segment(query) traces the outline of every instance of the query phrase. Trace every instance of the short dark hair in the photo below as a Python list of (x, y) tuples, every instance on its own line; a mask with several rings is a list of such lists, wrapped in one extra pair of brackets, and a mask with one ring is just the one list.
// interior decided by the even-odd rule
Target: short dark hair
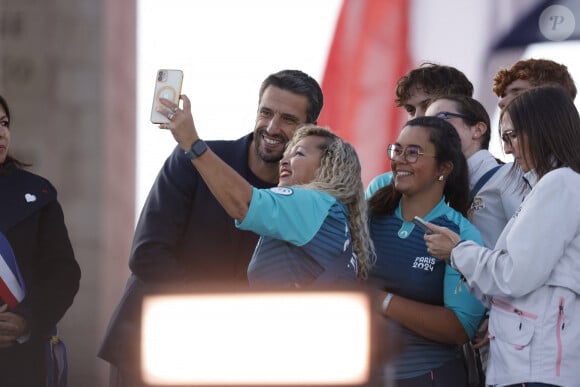
[(580, 116), (568, 91), (558, 86), (541, 86), (527, 90), (512, 100), (503, 110), (500, 115), (500, 119), (506, 114), (508, 114), (518, 139), (519, 145), (529, 150), (528, 154), (531, 160), (527, 160), (533, 167), (539, 178), (557, 167), (568, 166), (580, 174)]
[(464, 122), (471, 126), (475, 125), (479, 122), (483, 122), (487, 126), (487, 130), (483, 135), (481, 142), (481, 149), (489, 149), (489, 145), (491, 137), (491, 127), (490, 118), (484, 106), (478, 101), (470, 96), (462, 95), (440, 95), (433, 98), (429, 103), (432, 103), (440, 99), (446, 99), (455, 102), (457, 107), (458, 113), (463, 115), (468, 118), (462, 118)]
[(261, 101), (264, 92), (268, 86), (273, 86), (301, 95), (306, 96), (308, 100), (307, 115), (306, 123), (316, 123), (323, 106), (323, 93), (321, 88), (317, 81), (307, 74), (299, 70), (283, 70), (278, 72), (271, 74), (263, 81), (259, 91), (259, 101)]
[(395, 92), (396, 96), (395, 103), (399, 106), (403, 106), (410, 97), (412, 88), (417, 87), (422, 88), (428, 95), (443, 95), (454, 94), (472, 96), (474, 90), (473, 85), (469, 80), (464, 73), (454, 67), (425, 62), (418, 67), (411, 70), (398, 80)]

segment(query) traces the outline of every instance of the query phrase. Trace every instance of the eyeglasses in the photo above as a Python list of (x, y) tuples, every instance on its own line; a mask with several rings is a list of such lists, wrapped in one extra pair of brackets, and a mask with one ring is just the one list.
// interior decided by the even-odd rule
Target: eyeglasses
[(452, 117), (456, 117), (464, 119), (464, 120), (473, 121), (473, 118), (470, 117), (462, 114), (449, 112), (444, 111), (436, 114), (436, 117), (442, 119), (447, 120)]
[(420, 150), (420, 147), (413, 145), (408, 146), (404, 148), (397, 144), (390, 144), (387, 150), (387, 154), (390, 160), (395, 160), (403, 155), (403, 159), (410, 164), (417, 163), (419, 156), (423, 156), (436, 157), (435, 155), (426, 154)]
[(517, 139), (517, 132), (513, 130), (507, 130), (509, 131), (505, 131), (501, 136), (502, 141), (510, 146), (513, 146), (512, 143), (513, 140)]

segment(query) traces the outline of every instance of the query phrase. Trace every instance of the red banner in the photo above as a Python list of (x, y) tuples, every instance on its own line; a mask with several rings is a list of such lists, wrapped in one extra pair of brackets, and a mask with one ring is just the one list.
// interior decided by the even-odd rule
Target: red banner
[(322, 84), (325, 100), (324, 107), (319, 120), (320, 125), (329, 127), (336, 133), (355, 146), (362, 163), (363, 181), (365, 185), (375, 176), (390, 169), (386, 153), (387, 146), (395, 140), (406, 116), (402, 108), (397, 108), (394, 102), (396, 81), (410, 69), (410, 56), (408, 48), (409, 13), (407, 0), (344, 0), (331, 47)]

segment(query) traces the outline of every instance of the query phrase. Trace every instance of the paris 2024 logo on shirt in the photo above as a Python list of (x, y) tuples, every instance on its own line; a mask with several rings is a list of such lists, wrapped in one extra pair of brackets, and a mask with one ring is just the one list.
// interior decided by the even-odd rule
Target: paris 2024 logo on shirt
[(430, 257), (416, 257), (412, 265), (412, 268), (420, 270), (429, 271), (433, 272), (436, 261), (436, 258)]

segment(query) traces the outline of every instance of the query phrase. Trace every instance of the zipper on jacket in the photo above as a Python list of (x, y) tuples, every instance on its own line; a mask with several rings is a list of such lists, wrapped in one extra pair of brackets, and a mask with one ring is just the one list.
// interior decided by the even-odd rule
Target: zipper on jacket
[[(524, 317), (528, 318), (532, 320), (537, 320), (537, 315), (527, 312), (521, 310), (515, 307), (509, 303), (500, 299), (493, 297), (491, 301), (492, 306), (507, 312), (517, 314), (520, 318), (518, 328), (521, 332), (523, 325), (523, 319)], [(524, 346), (519, 344), (513, 346), (517, 349), (520, 350), (524, 348)]]
[(561, 331), (563, 331), (565, 327), (564, 316), (564, 298), (560, 296), (558, 316), (556, 327), (557, 352), (556, 365), (556, 376), (560, 376), (560, 372), (562, 357), (562, 348)]
[(522, 318), (523, 312), (519, 310), (516, 308), (513, 309), (514, 313), (518, 314), (520, 317), (520, 321), (518, 329), (521, 331), (523, 322), (523, 316)]
[(537, 315), (518, 309), (509, 303), (500, 299), (493, 297), (491, 300), (491, 304), (492, 304), (499, 309), (509, 312), (517, 314), (520, 318), (520, 323), (519, 328), (521, 331), (523, 318), (524, 317), (534, 320), (537, 320)]

